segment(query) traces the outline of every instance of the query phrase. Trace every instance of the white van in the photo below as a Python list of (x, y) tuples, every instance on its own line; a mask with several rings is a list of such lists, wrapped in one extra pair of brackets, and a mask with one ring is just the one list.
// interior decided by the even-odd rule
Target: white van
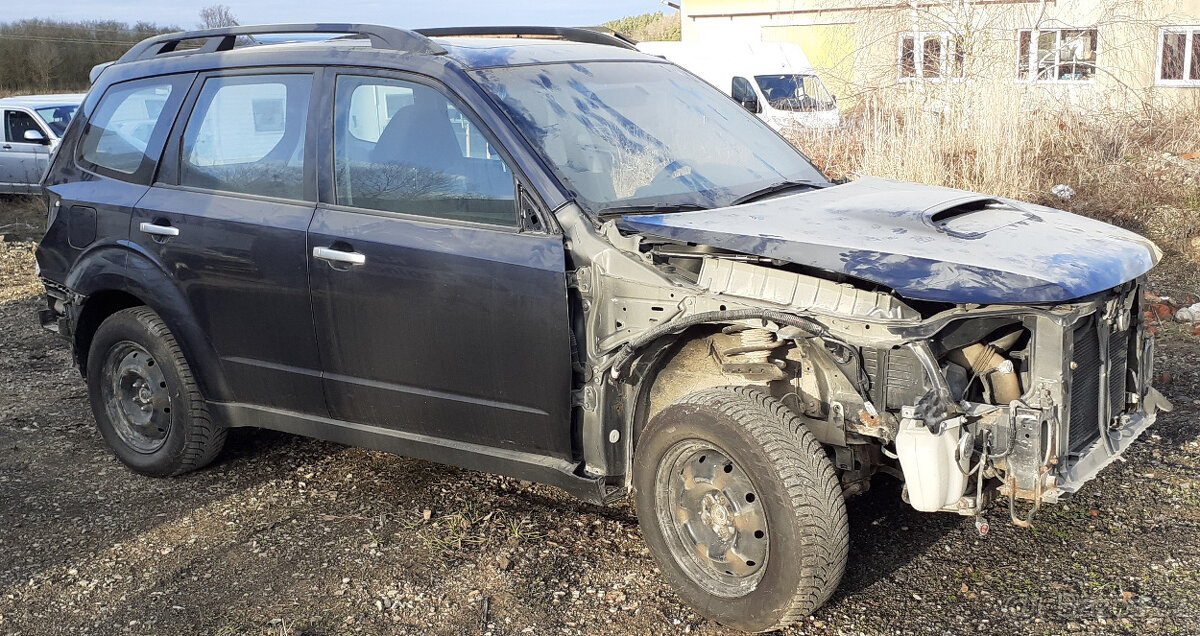
[(835, 97), (826, 89), (799, 46), (785, 43), (755, 43), (716, 45), (676, 42), (641, 42), (636, 47), (646, 53), (662, 57), (684, 68), (730, 95), (777, 130), (782, 131), (792, 126), (819, 128), (839, 127), (841, 120)]

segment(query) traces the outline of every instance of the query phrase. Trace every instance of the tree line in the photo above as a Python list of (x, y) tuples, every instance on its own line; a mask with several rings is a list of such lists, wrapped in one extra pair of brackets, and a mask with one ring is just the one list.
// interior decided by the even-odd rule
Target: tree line
[[(145, 22), (131, 24), (115, 21), (66, 21), (43, 19), (28, 19), (11, 22), (0, 22), (0, 94), (22, 94), (84, 91), (89, 85), (89, 72), (97, 64), (117, 59), (135, 43), (152, 35), (181, 30), (176, 26), (161, 26)], [(678, 40), (680, 31), (679, 14), (658, 12), (624, 18), (606, 23), (608, 27), (639, 40)], [(225, 5), (212, 5), (200, 10), (200, 28), (237, 25), (237, 18)]]
[(0, 23), (0, 93), (46, 93), (80, 91), (87, 89), (89, 72), (96, 64), (117, 59), (136, 42), (156, 34), (180, 30), (173, 26), (167, 27), (141, 22), (132, 25), (115, 21), (63, 21), (39, 19)]
[(679, 11), (665, 13), (657, 12), (625, 17), (604, 23), (604, 26), (638, 41), (677, 41), (681, 39), (681, 19)]

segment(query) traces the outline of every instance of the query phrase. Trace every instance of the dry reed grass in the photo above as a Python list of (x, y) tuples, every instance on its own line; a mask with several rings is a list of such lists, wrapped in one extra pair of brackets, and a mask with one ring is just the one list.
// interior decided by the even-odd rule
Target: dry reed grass
[[(1042, 203), (1121, 225), (1149, 236), (1167, 250), (1181, 253), (1200, 263), (1200, 159), (1183, 159), (1179, 155), (1200, 152), (1200, 116), (1196, 105), (1158, 106), (1143, 105), (1127, 111), (1085, 112), (1078, 108), (1043, 100), (1035, 106), (1017, 88), (990, 88), (972, 94), (965, 86), (944, 100), (914, 99), (912, 94), (884, 94), (863, 102), (846, 117), (846, 125), (837, 131), (795, 130), (788, 136), (831, 176), (863, 174), (934, 184)], [(1061, 182), (1077, 192), (1069, 201), (1050, 195), (1050, 189)]]

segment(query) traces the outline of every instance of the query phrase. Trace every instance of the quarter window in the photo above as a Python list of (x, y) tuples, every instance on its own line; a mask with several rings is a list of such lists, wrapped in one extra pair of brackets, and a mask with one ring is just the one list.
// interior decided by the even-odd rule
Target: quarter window
[(1019, 30), (1018, 35), (1018, 60), (1017, 75), (1020, 80), (1043, 82), (1076, 82), (1093, 80), (1097, 69), (1097, 29), (1055, 29), (1051, 30)]
[(1200, 27), (1173, 27), (1160, 30), (1157, 79), (1159, 84), (1182, 86), (1200, 86)]
[(128, 180), (147, 180), (155, 164), (168, 128), (177, 113), (184, 90), (182, 84), (188, 77), (153, 78), (114, 85), (105, 94), (90, 116), (81, 140), (79, 158), (93, 169), (111, 176)]
[(517, 223), (512, 172), (473, 119), (438, 91), (420, 84), (398, 80), (341, 75), (336, 83), (335, 142), (336, 202), (341, 205), (514, 227)]
[(219, 77), (206, 80), (188, 122), (183, 139), (180, 184), (224, 191), (302, 200), (304, 193), (304, 174), (305, 136), (312, 79), (309, 75), (280, 75)]

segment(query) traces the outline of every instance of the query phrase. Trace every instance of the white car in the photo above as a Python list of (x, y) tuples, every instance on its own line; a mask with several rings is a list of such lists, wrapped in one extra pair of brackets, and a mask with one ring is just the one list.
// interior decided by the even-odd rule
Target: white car
[(0, 140), (0, 194), (23, 193), (35, 193), (39, 191), (41, 178), (48, 168), (50, 157), (71, 119), (84, 98), (84, 94), (24, 96), (0, 99), (0, 115), (3, 121), (3, 133)]

